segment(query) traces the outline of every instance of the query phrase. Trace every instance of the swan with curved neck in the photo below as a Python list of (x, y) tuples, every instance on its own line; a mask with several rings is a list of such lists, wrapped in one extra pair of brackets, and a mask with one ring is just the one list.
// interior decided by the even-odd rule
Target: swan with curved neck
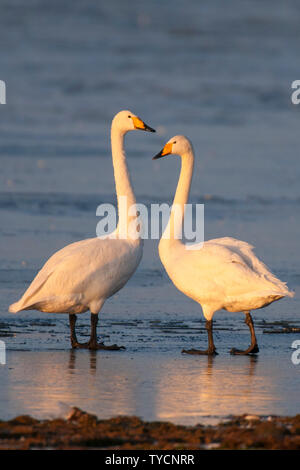
[[(156, 132), (130, 111), (121, 111), (114, 117), (111, 128), (111, 139), (114, 174), (118, 203), (119, 221), (116, 229), (111, 235), (78, 241), (67, 246), (52, 255), (39, 272), (20, 300), (9, 307), (9, 311), (14, 313), (23, 310), (38, 310), (44, 312), (69, 313), (71, 344), (73, 348), (106, 349), (120, 349), (118, 345), (107, 346), (97, 342), (97, 331), (98, 315), (106, 299), (112, 296), (123, 287), (133, 274), (138, 266), (142, 257), (143, 247), (140, 231), (135, 231), (135, 236), (131, 236), (128, 228), (136, 217), (130, 215), (129, 210), (136, 201), (131, 182), (124, 149), (124, 137), (127, 132), (135, 130), (140, 130)], [(76, 314), (83, 313), (90, 310), (91, 314), (91, 334), (89, 342), (83, 344), (78, 342), (75, 330)], [(126, 198), (127, 205), (122, 204), (121, 197)]]
[(200, 245), (194, 245), (191, 251), (179, 238), (184, 220), (184, 207), (188, 200), (194, 165), (194, 154), (191, 142), (185, 136), (176, 136), (169, 140), (162, 150), (153, 159), (161, 158), (167, 155), (176, 154), (181, 157), (181, 171), (168, 224), (159, 243), (159, 252), (160, 258), (170, 278), (178, 289), (201, 305), (206, 322), (206, 327), (208, 334), (208, 348), (204, 350), (191, 349), (181, 351), (185, 353), (213, 355), (216, 351), (213, 339), (212, 319), (215, 312), (222, 309), (232, 312), (244, 312), (246, 316), (245, 321), (249, 327), (251, 335), (251, 345), (245, 350), (232, 349), (231, 354), (254, 354), (259, 351), (255, 334), (253, 322), (250, 311), (264, 307), (286, 296), (293, 296), (284, 283), (274, 276), (262, 262), (253, 254), (253, 247), (247, 243), (230, 237), (209, 240)]

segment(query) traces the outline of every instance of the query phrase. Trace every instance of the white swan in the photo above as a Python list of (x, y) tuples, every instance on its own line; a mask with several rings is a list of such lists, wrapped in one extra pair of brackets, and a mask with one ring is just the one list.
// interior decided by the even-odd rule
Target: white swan
[[(159, 244), (159, 253), (161, 261), (174, 284), (178, 289), (201, 305), (206, 322), (206, 328), (208, 332), (208, 349), (204, 351), (194, 350), (183, 350), (182, 352), (193, 354), (215, 354), (216, 350), (213, 342), (212, 323), (213, 316), (216, 311), (222, 309), (232, 312), (243, 311), (246, 315), (246, 324), (250, 327), (251, 337), (251, 346), (244, 351), (232, 349), (232, 354), (247, 354), (259, 352), (255, 335), (253, 321), (249, 311), (267, 306), (274, 301), (286, 296), (293, 296), (284, 283), (277, 279), (259, 259), (254, 255), (252, 246), (245, 242), (230, 237), (209, 240), (197, 249), (195, 244), (192, 250), (188, 250), (185, 244), (178, 238), (181, 233), (184, 215), (184, 206), (187, 202), (192, 178), (194, 161), (194, 154), (191, 142), (185, 136), (174, 136), (153, 159), (157, 159), (169, 154), (177, 154), (181, 156), (181, 171), (168, 224)], [(179, 217), (178, 206), (183, 214)], [(177, 206), (177, 212), (173, 209)]]
[[(39, 272), (20, 300), (9, 307), (10, 312), (33, 309), (45, 312), (62, 313), (69, 313), (71, 340), (72, 347), (86, 347), (90, 349), (121, 349), (117, 345), (107, 346), (97, 343), (96, 329), (98, 320), (98, 315), (106, 299), (110, 297), (122, 288), (134, 273), (141, 260), (143, 248), (142, 239), (130, 236), (133, 221), (138, 219), (129, 215), (129, 208), (136, 203), (135, 197), (131, 183), (124, 150), (124, 137), (127, 132), (137, 129), (156, 132), (130, 111), (121, 111), (113, 119), (111, 129), (112, 158), (118, 203), (119, 219), (118, 225), (113, 235), (103, 237), (87, 239), (70, 244), (52, 255)], [(75, 330), (76, 314), (86, 312), (89, 309), (91, 313), (91, 334), (89, 342), (84, 344), (78, 343)], [(121, 203), (121, 197), (127, 197), (127, 207)]]

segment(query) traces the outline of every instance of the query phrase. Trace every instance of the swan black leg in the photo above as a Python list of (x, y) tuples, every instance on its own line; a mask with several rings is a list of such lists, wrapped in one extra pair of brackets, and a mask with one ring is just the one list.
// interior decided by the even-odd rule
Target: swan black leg
[(107, 346), (102, 343), (98, 343), (97, 340), (97, 330), (98, 318), (98, 314), (95, 314), (91, 313), (91, 334), (89, 342), (87, 344), (87, 348), (93, 350), (121, 350), (126, 348), (123, 346), (119, 346), (115, 344)]
[(78, 343), (76, 334), (75, 327), (77, 319), (77, 316), (74, 314), (69, 314), (70, 335), (72, 349), (73, 348), (80, 347), (80, 344)]
[(88, 349), (93, 350), (103, 349), (104, 350), (117, 350), (126, 349), (122, 346), (117, 346), (116, 344), (108, 346), (106, 346), (102, 343), (97, 343), (97, 332), (98, 314), (91, 313), (91, 331), (90, 340), (85, 343), (79, 343), (77, 339), (76, 334), (75, 327), (77, 318), (75, 314), (69, 314), (69, 318), (71, 338), (71, 342), (72, 348)]
[(77, 318), (76, 314), (69, 314), (70, 333), (71, 345), (73, 349), (75, 349), (79, 348), (84, 349), (88, 347), (88, 343), (79, 343), (77, 339), (75, 327), (76, 325)]
[(241, 350), (234, 348), (231, 349), (230, 353), (234, 355), (242, 355), (255, 354), (259, 352), (259, 350), (255, 333), (253, 321), (250, 312), (245, 312), (246, 314), (245, 322), (248, 326), (250, 331), (251, 337), (251, 345), (245, 350)]
[(205, 326), (206, 329), (208, 334), (208, 346), (207, 350), (189, 349), (191, 350), (182, 350), (182, 354), (183, 353), (194, 355), (210, 355), (208, 356), (216, 355), (218, 354), (215, 347), (213, 339), (213, 325), (212, 320), (207, 320)]

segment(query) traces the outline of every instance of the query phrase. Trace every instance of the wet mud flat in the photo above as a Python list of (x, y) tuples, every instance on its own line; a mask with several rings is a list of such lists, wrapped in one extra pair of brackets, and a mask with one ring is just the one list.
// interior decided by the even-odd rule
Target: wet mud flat
[(0, 421), (0, 450), (69, 449), (79, 450), (88, 449), (124, 449), (143, 450), (152, 449), (167, 450), (202, 449), (206, 450), (215, 449), (249, 449), (300, 450), (300, 415), (289, 417), (245, 415), (232, 417), (216, 425), (204, 425), (188, 426), (176, 425), (169, 422), (150, 422), (144, 421), (137, 417), (121, 416), (100, 421), (96, 416), (73, 407), (65, 418), (42, 420), (38, 420), (26, 415), (20, 416), (8, 421)]

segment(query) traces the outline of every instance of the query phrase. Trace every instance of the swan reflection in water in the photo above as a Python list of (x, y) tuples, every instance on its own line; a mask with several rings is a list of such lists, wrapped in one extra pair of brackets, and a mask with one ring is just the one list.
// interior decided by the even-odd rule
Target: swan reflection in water
[(62, 406), (77, 406), (104, 419), (118, 415), (136, 415), (147, 420), (169, 420), (176, 423), (193, 424), (227, 416), (231, 414), (253, 413), (258, 414), (285, 414), (288, 399), (282, 388), (285, 381), (283, 364), (271, 357), (265, 358), (224, 356), (212, 357), (193, 357), (188, 359), (182, 355), (137, 353), (100, 353), (84, 350), (73, 350), (69, 352), (59, 351), (29, 352), (11, 355), (9, 377), (2, 388), (2, 400), (10, 417), (23, 413), (43, 418), (47, 417), (62, 416)]
[[(169, 420), (177, 423), (192, 424), (215, 417), (226, 416), (230, 414), (257, 413), (264, 410), (271, 399), (268, 392), (274, 397), (274, 392), (271, 381), (271, 376), (266, 376), (264, 370), (258, 370), (259, 358), (254, 356), (245, 357), (242, 361), (236, 361), (230, 357), (221, 360), (212, 356), (206, 357), (202, 360), (188, 361), (168, 357), (148, 358), (144, 355), (133, 358), (123, 356), (105, 357), (89, 352), (89, 375), (94, 378), (94, 389), (89, 398), (94, 402), (94, 412), (100, 416), (108, 417), (117, 414), (133, 414), (149, 419)], [(70, 351), (69, 370), (70, 375), (78, 375), (82, 369), (82, 357), (78, 351)], [(89, 394), (88, 389), (84, 393)]]

